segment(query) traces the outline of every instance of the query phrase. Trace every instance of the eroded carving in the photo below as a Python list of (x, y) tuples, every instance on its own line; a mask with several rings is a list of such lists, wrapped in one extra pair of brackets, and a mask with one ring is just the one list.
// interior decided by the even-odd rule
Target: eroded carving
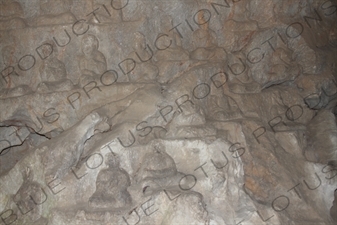
[(48, 197), (46, 192), (42, 186), (34, 180), (34, 175), (32, 170), (27, 166), (22, 173), (23, 179), (23, 183), (18, 192), (14, 195), (13, 199), (18, 208), (20, 212), (26, 215), (30, 219), (25, 218), (27, 223), (28, 221), (32, 224), (44, 225), (48, 223), (47, 219), (43, 217), (43, 209), (42, 204), (47, 201)]
[[(122, 21), (122, 12), (123, 11), (114, 9), (115, 8), (119, 8), (118, 9), (122, 7), (123, 3), (123, 2), (119, 0), (117, 1), (113, 1), (109, 2), (105, 0), (93, 0), (92, 3), (93, 6), (92, 11), (90, 15), (91, 17), (90, 22), (94, 23), (95, 24), (118, 23)], [(113, 5), (114, 8), (113, 9), (112, 6)]]
[[(6, 224), (24, 224), (223, 224), (327, 224), (336, 218), (336, 201), (330, 198), (336, 194), (336, 128), (336, 54), (336, 3), (330, 0), (238, 1), (207, 0), (162, 1), (94, 0), (51, 0), (17, 1), (0, 0), (0, 46), (2, 55), (0, 78), (0, 146), (1, 168), (7, 168), (0, 172), (0, 221)], [(89, 156), (101, 156), (92, 161), (98, 168), (90, 167)]]
[(39, 69), (41, 82), (37, 88), (37, 92), (49, 92), (62, 91), (71, 90), (73, 86), (72, 82), (67, 77), (67, 72), (64, 63), (60, 61), (57, 57), (58, 50), (56, 45), (52, 41), (50, 45), (50, 42), (45, 42), (43, 45), (42, 53), (43, 57), (48, 56), (44, 60), (42, 64)]
[[(74, 167), (78, 162), (83, 151), (83, 146), (87, 139), (94, 135), (95, 126), (99, 124), (102, 120), (102, 118), (97, 112), (93, 112), (87, 116), (81, 121), (70, 129), (62, 133), (52, 141), (48, 147), (44, 146), (42, 149), (43, 158), (42, 160), (45, 167), (45, 172), (46, 180), (49, 182), (54, 179), (62, 179), (70, 170), (70, 168)], [(77, 138), (69, 139), (69, 135), (74, 135), (75, 133)]]
[(137, 180), (141, 181), (144, 180), (153, 180), (160, 179), (172, 176), (174, 176), (177, 172), (176, 166), (174, 161), (165, 151), (165, 146), (159, 142), (160, 143), (155, 143), (152, 152), (146, 154), (142, 163), (142, 165), (139, 170), (139, 172), (137, 176)]
[(24, 14), (23, 10), (21, 6), (17, 1), (7, 0), (2, 0), (0, 3), (0, 30), (18, 29), (23, 28), (27, 26), (25, 21), (24, 18)]
[(214, 31), (210, 29), (208, 22), (205, 19), (203, 15), (205, 13), (200, 13), (200, 14), (197, 20), (199, 25), (199, 28), (195, 31), (193, 33), (192, 40), (193, 50), (190, 55), (191, 59), (200, 60), (207, 60), (220, 61), (225, 59), (226, 55), (225, 51), (221, 48), (219, 48), (216, 39), (216, 35)]
[(105, 210), (117, 209), (130, 206), (132, 198), (127, 190), (131, 183), (128, 173), (120, 167), (120, 158), (116, 155), (109, 154), (106, 159), (106, 165), (109, 167), (100, 171), (97, 177), (96, 182), (96, 190), (94, 194), (90, 197), (89, 202), (89, 206), (98, 209), (107, 209)]
[[(192, 192), (190, 193), (182, 194), (173, 204), (169, 209), (163, 220), (162, 224), (166, 225), (179, 223), (200, 224), (204, 224), (208, 222), (206, 207), (201, 194), (196, 192)], [(190, 217), (194, 218), (192, 220), (186, 219)]]
[(12, 97), (16, 97), (28, 94), (33, 92), (30, 86), (22, 83), (20, 75), (16, 72), (14, 67), (11, 65), (15, 65), (16, 62), (17, 64), (16, 52), (17, 54), (17, 48), (15, 48), (13, 43), (12, 45), (5, 46), (2, 50), (2, 58), (5, 66), (8, 66), (1, 72), (0, 91), (0, 95), (2, 98), (7, 97), (7, 98)]
[[(177, 32), (170, 31), (172, 32), (169, 33), (173, 35), (169, 35), (165, 33), (160, 33), (156, 38), (155, 44), (157, 49), (158, 49), (153, 60), (161, 62), (161, 66), (162, 66), (169, 61), (181, 61), (188, 60), (189, 58), (189, 54), (187, 50), (183, 49), (181, 41), (181, 38)], [(173, 22), (171, 17), (170, 16), (166, 16), (161, 19), (161, 27), (164, 32), (168, 32), (173, 26)]]
[(330, 210), (330, 214), (334, 221), (337, 221), (337, 190), (334, 191), (334, 196), (333, 205)]
[(99, 42), (96, 36), (90, 34), (83, 37), (83, 38), (81, 42), (81, 48), (82, 54), (79, 58), (78, 60), (81, 73), (80, 82), (81, 86), (83, 86), (87, 84), (92, 81), (100, 82), (100, 76), (107, 70), (107, 66), (105, 57), (102, 52), (98, 51), (99, 46)]
[(28, 22), (30, 26), (43, 26), (47, 25), (64, 24), (71, 24), (75, 22), (76, 20), (75, 16), (73, 14), (70, 10), (73, 3), (73, 0), (42, 0), (39, 5), (40, 9), (39, 12), (39, 16), (32, 18)]
[(152, 59), (154, 54), (153, 50), (146, 42), (145, 36), (139, 32), (135, 33), (134, 41), (132, 45), (134, 51), (129, 54), (128, 58), (132, 58), (132, 61), (127, 61), (127, 71), (132, 71), (127, 74), (130, 82), (144, 82), (155, 81), (158, 75), (159, 71), (157, 66), (153, 64)]

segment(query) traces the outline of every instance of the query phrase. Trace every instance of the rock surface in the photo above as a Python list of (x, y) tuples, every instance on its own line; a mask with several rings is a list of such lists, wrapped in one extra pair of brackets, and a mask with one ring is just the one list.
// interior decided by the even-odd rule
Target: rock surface
[(268, 0), (264, 1), (222, 0), (147, 1), (143, 0), (45, 0), (41, 1), (1, 0), (0, 5), (0, 153), (0, 225), (36, 224), (40, 225), (155, 224), (167, 225), (180, 224), (236, 225), (261, 224), (337, 224), (337, 129), (336, 125), (337, 103), (337, 2), (333, 0)]

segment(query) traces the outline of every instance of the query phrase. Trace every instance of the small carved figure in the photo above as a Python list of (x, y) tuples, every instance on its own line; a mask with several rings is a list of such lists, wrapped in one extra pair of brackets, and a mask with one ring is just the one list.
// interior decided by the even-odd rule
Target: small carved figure
[[(155, 61), (178, 61), (187, 60), (189, 59), (189, 55), (188, 51), (184, 50), (182, 46), (181, 40), (178, 34), (178, 33), (174, 32), (171, 39), (167, 34), (160, 34), (157, 36), (156, 43), (156, 47), (159, 49), (164, 49), (162, 50), (158, 50), (155, 55)], [(173, 26), (172, 18), (169, 16), (162, 18), (162, 27), (164, 27), (164, 32), (168, 32)]]
[(128, 173), (124, 170), (120, 168), (118, 156), (109, 154), (106, 161), (108, 168), (101, 170), (98, 174), (96, 182), (96, 189), (95, 193), (91, 196), (89, 200), (89, 204), (91, 207), (105, 209), (115, 209), (125, 207), (131, 204), (131, 197), (127, 189), (131, 183)]
[(141, 167), (139, 171), (139, 180), (158, 179), (164, 179), (162, 178), (173, 176), (177, 174), (177, 170), (176, 165), (174, 161), (171, 156), (166, 153), (164, 145), (158, 142), (154, 144), (153, 152), (145, 154), (144, 159), (144, 160)]
[[(308, 161), (324, 164), (328, 164), (332, 166), (337, 166), (337, 141), (337, 127), (335, 122), (336, 120), (335, 116), (331, 111), (331, 109), (322, 109), (317, 112), (317, 114), (307, 125), (307, 145), (305, 149), (304, 154)], [(331, 105), (327, 106), (331, 108)]]
[[(6, 68), (17, 63), (17, 59), (15, 55), (16, 50), (12, 45), (8, 45), (8, 46), (3, 47), (1, 51), (2, 53), (2, 57), (4, 65)], [(15, 81), (20, 78), (19, 77), (17, 73), (10, 73), (9, 67), (7, 72), (6, 69), (3, 70), (1, 75), (1, 89), (11, 88), (14, 87), (16, 82)]]
[[(133, 47), (134, 51), (133, 52), (129, 54), (128, 58), (133, 58), (136, 64), (131, 63), (133, 64), (132, 65), (128, 64), (127, 67), (127, 71), (133, 71), (129, 73), (128, 74), (129, 80), (132, 82), (138, 81), (136, 82), (147, 81), (151, 81), (155, 80), (158, 75), (159, 71), (159, 69), (152, 63), (153, 51), (146, 43), (144, 35), (139, 32), (138, 31), (135, 35)], [(135, 65), (135, 68), (132, 70), (132, 69)]]
[(214, 31), (210, 29), (207, 21), (204, 21), (204, 18), (202, 14), (198, 17), (198, 22), (200, 28), (193, 32), (192, 43), (194, 47), (195, 50), (191, 52), (191, 55), (190, 55), (192, 59), (201, 60), (221, 60), (225, 59), (226, 55), (226, 54), (222, 48), (219, 48), (216, 42), (216, 35)]
[(97, 38), (93, 35), (89, 35), (85, 36), (82, 40), (81, 45), (82, 54), (79, 59), (79, 65), (81, 72), (80, 84), (83, 86), (90, 82), (91, 81), (99, 81), (101, 75), (107, 70), (107, 66), (106, 59), (102, 52), (98, 51), (99, 46), (99, 42)]
[(43, 81), (47, 81), (52, 82), (61, 80), (66, 79), (67, 75), (66, 69), (64, 63), (59, 60), (58, 60), (56, 56), (57, 54), (57, 49), (55, 45), (52, 45), (52, 49), (48, 48), (50, 46), (43, 48), (42, 52), (43, 56), (49, 55), (52, 50), (51, 55), (50, 55), (45, 59), (44, 59), (43, 63), (40, 68), (40, 72), (41, 80)]
[(155, 60), (158, 61), (166, 61), (164, 62), (171, 61), (178, 61), (189, 60), (189, 53), (181, 47), (181, 41), (179, 37), (178, 38), (178, 34), (174, 33), (172, 39), (168, 38), (165, 40), (171, 44), (164, 43), (164, 38), (159, 39), (160, 35), (157, 37), (159, 41), (158, 40), (157, 44), (159, 48), (164, 48), (160, 46), (169, 46), (167, 49), (158, 51), (157, 52), (155, 56)]
[(335, 47), (336, 49), (337, 45), (337, 23), (336, 20), (333, 26), (332, 26), (330, 31), (329, 32), (329, 42), (330, 46)]
[(2, 73), (0, 84), (0, 97), (15, 97), (20, 96), (31, 93), (33, 92), (29, 86), (27, 85), (20, 84), (20, 77), (18, 73), (11, 71), (15, 69), (10, 66), (13, 65), (17, 62), (17, 58), (16, 57), (15, 58), (16, 48), (11, 45), (7, 46), (5, 46), (2, 50), (2, 55), (3, 61), (7, 69), (5, 69)]
[(143, 156), (142, 161), (140, 166), (137, 170), (134, 177), (136, 182), (128, 189), (134, 198), (135, 201), (142, 196), (147, 195), (147, 196), (152, 195), (161, 191), (165, 190), (178, 188), (178, 184), (180, 179), (185, 175), (177, 171), (175, 162), (171, 156), (166, 152), (164, 144), (159, 141), (153, 141), (151, 145), (151, 151), (147, 153)]
[(71, 24), (75, 22), (76, 20), (75, 16), (72, 14), (70, 10), (73, 3), (72, 0), (41, 0), (40, 5), (40, 16), (33, 18), (29, 21), (29, 25), (34, 26), (54, 25), (57, 24)]
[(24, 15), (23, 10), (21, 6), (18, 2), (10, 0), (2, 0), (0, 3), (0, 30), (4, 30), (17, 29), (23, 28), (27, 26), (26, 23), (23, 18)]
[(46, 57), (43, 62), (39, 70), (40, 72), (40, 78), (42, 82), (39, 85), (37, 89), (38, 92), (48, 92), (61, 91), (70, 90), (73, 86), (72, 82), (67, 78), (67, 72), (64, 63), (60, 61), (57, 57), (57, 48), (53, 41), (51, 45), (47, 42), (45, 42), (41, 52), (42, 57)]

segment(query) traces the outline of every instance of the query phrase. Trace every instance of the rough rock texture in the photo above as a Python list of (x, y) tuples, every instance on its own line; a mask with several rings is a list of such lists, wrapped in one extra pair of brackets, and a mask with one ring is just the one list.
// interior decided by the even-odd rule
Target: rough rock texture
[(337, 224), (337, 106), (337, 1), (333, 0), (151, 0), (0, 0), (0, 225), (36, 224), (40, 225), (155, 224), (168, 225), (183, 224), (234, 225), (263, 224)]

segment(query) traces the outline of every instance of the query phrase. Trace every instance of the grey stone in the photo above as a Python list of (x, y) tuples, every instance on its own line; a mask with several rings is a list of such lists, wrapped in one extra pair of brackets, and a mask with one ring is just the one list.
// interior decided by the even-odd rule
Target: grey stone
[(336, 224), (336, 173), (337, 159), (336, 138), (337, 92), (336, 77), (337, 3), (332, 0), (267, 0), (263, 1), (217, 0), (152, 1), (138, 0), (1, 0), (0, 5), (0, 199), (0, 224), (85, 225), (108, 224), (203, 224), (216, 225), (239, 224)]

